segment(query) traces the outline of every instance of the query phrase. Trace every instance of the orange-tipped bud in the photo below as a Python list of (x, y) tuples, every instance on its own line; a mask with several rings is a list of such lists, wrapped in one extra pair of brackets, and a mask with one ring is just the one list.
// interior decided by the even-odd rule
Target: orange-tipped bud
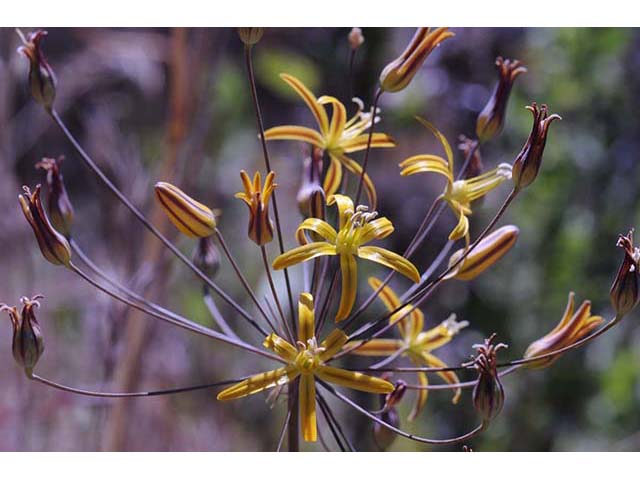
[(454, 36), (453, 32), (448, 31), (448, 27), (441, 27), (434, 30), (423, 27), (417, 29), (410, 43), (401, 55), (385, 67), (380, 76), (380, 86), (383, 91), (396, 92), (404, 89), (411, 81), (424, 62), (428, 55), (443, 41), (450, 37)]
[(173, 185), (166, 182), (158, 182), (155, 186), (156, 197), (161, 207), (171, 221), (181, 232), (190, 237), (195, 238), (202, 238), (211, 236), (215, 232), (216, 224), (215, 216), (212, 210), (208, 207), (195, 200)]
[(64, 236), (54, 229), (45, 213), (41, 202), (40, 193), (41, 186), (37, 185), (33, 194), (28, 187), (23, 186), (24, 194), (19, 195), (19, 201), (24, 214), (32, 228), (41, 251), (46, 260), (55, 265), (60, 265), (69, 266), (71, 258), (71, 251), (69, 243)]

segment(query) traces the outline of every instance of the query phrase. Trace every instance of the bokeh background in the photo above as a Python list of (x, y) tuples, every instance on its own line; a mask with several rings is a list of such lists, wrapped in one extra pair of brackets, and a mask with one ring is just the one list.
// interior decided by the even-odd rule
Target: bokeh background
[[(518, 358), (531, 341), (543, 335), (560, 320), (569, 290), (576, 291), (578, 301), (591, 298), (595, 313), (612, 315), (607, 293), (622, 253), (615, 248), (616, 237), (638, 223), (640, 52), (640, 32), (630, 29), (453, 29), (457, 36), (438, 48), (406, 91), (381, 97), (382, 121), (378, 130), (392, 134), (400, 144), (396, 149), (371, 152), (370, 170), (381, 197), (379, 211), (393, 220), (396, 231), (385, 246), (403, 251), (442, 182), (434, 176), (399, 177), (397, 163), (415, 153), (438, 152), (438, 147), (412, 117), (418, 113), (435, 123), (453, 142), (459, 134), (473, 135), (477, 113), (483, 108), (497, 78), (493, 62), (497, 55), (523, 60), (530, 70), (517, 80), (509, 106), (507, 127), (501, 137), (481, 148), (485, 166), (512, 161), (530, 132), (531, 116), (523, 107), (533, 101), (546, 104), (565, 119), (551, 128), (541, 175), (510, 209), (504, 220), (521, 228), (520, 241), (504, 260), (472, 283), (447, 283), (423, 308), (431, 326), (454, 312), (472, 325), (438, 353), (451, 364), (468, 358), (472, 345), (494, 331), (511, 346), (504, 357)], [(74, 237), (100, 266), (135, 289), (204, 324), (211, 325), (197, 280), (161, 248), (84, 166), (46, 114), (29, 97), (26, 85), (27, 62), (15, 52), (20, 40), (12, 29), (0, 29), (0, 301), (15, 305), (20, 296), (41, 293), (46, 297), (38, 314), (46, 336), (46, 351), (37, 369), (41, 375), (74, 386), (106, 390), (158, 389), (231, 378), (264, 370), (270, 363), (158, 322), (118, 305), (68, 272), (44, 262), (16, 200), (20, 187), (44, 181), (33, 165), (44, 156), (65, 155), (64, 176), (76, 213)], [(154, 205), (152, 185), (158, 180), (169, 180), (223, 212), (219, 224), (243, 268), (262, 298), (268, 291), (257, 248), (246, 238), (247, 212), (232, 195), (240, 189), (239, 169), (254, 170), (263, 166), (244, 68), (242, 46), (234, 29), (51, 29), (43, 47), (59, 79), (56, 107), (90, 153), (117, 185), (189, 254), (194, 245), (169, 226)], [(221, 405), (211, 391), (125, 401), (77, 397), (29, 382), (12, 361), (10, 322), (3, 318), (0, 327), (0, 450), (273, 450), (284, 416), (284, 404), (268, 405), (263, 394)], [(547, 370), (522, 372), (505, 379), (506, 406), (489, 431), (468, 443), (476, 451), (640, 450), (640, 327), (632, 314), (624, 322), (586, 348), (568, 355)], [(315, 92), (349, 100), (347, 28), (269, 29), (255, 51), (256, 76), (266, 126), (291, 123), (313, 126), (310, 114), (277, 75), (284, 71), (299, 76)], [(356, 55), (352, 92), (369, 104), (380, 69), (401, 51), (412, 34), (410, 29), (364, 28), (365, 42)], [(451, 405), (449, 393), (433, 391), (420, 421), (406, 422), (410, 401), (400, 409), (404, 428), (433, 437), (456, 436), (476, 423), (468, 389), (459, 405)], [(300, 218), (295, 204), (304, 149), (294, 142), (270, 143), (288, 247)], [(332, 401), (332, 405), (357, 447), (374, 450), (369, 421)], [(455, 222), (448, 210), (415, 259), (423, 270), (435, 256)], [(472, 216), (472, 232), (479, 233), (509, 190), (506, 185), (490, 195)], [(216, 281), (249, 309), (250, 303), (224, 260)], [(245, 337), (257, 344), (260, 340), (220, 301), (219, 307)], [(423, 450), (429, 447), (398, 439), (393, 450)], [(374, 408), (377, 399), (354, 394), (357, 400)], [(369, 292), (362, 278), (360, 299)], [(408, 285), (400, 280), (394, 286), (402, 290)], [(299, 291), (301, 267), (294, 282)], [(363, 267), (362, 274), (382, 271)], [(371, 315), (383, 309), (374, 303)]]

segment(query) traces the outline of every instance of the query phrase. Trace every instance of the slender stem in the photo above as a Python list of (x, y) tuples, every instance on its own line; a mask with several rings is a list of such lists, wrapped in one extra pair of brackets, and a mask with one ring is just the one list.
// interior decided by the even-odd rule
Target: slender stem
[(228, 324), (222, 315), (217, 306), (213, 297), (209, 294), (208, 287), (204, 286), (203, 300), (213, 319), (216, 324), (222, 331), (226, 335), (232, 338), (239, 339), (238, 336)]
[[(329, 425), (333, 424), (337, 432), (334, 433), (335, 437), (335, 433), (339, 434), (342, 438), (348, 449), (352, 452), (357, 451), (345, 433), (341, 425), (333, 413), (327, 402), (322, 395), (318, 392), (316, 392), (316, 397), (323, 413), (328, 422)], [(338, 437), (335, 438), (338, 440)]]
[(372, 139), (374, 131), (375, 123), (375, 119), (377, 110), (377, 106), (380, 98), (383, 92), (379, 87), (374, 98), (371, 117), (371, 124), (368, 137), (367, 146), (365, 150), (363, 163), (359, 181), (355, 197), (354, 205), (358, 205), (362, 191), (364, 181), (364, 177), (366, 173), (368, 165), (369, 156), (371, 148)]
[[(412, 384), (405, 384), (405, 388), (413, 390), (451, 390), (460, 388), (463, 389), (475, 387), (477, 380), (473, 380), (471, 381), (448, 384), (447, 383), (434, 385), (430, 384), (426, 385)], [(501, 378), (511, 374), (520, 368), (522, 368), (518, 365), (514, 366), (498, 372), (498, 376)]]
[(387, 428), (401, 436), (420, 443), (435, 445), (449, 445), (467, 440), (475, 436), (487, 428), (488, 425), (483, 422), (472, 430), (460, 436), (448, 439), (431, 439), (408, 433), (384, 421), (371, 412), (337, 391), (330, 385), (323, 381), (318, 382), (327, 390), (343, 402), (366, 416), (375, 422)]
[(394, 353), (388, 357), (387, 357), (375, 364), (370, 367), (372, 368), (380, 368), (390, 364), (391, 363), (403, 355), (408, 349), (407, 347), (404, 347), (399, 349)]
[(324, 403), (321, 402), (318, 394), (316, 391), (316, 399), (318, 400), (318, 404), (321, 412), (325, 420), (340, 451), (345, 452), (346, 450), (340, 435), (327, 411), (326, 411)]
[(320, 315), (319, 320), (317, 327), (317, 332), (321, 331), (328, 317), (329, 307), (335, 295), (338, 273), (338, 266), (334, 271), (330, 282), (328, 288)]
[[(252, 49), (250, 45), (245, 45), (245, 57), (246, 65), (251, 91), (251, 95), (256, 116), (256, 120), (262, 147), (265, 164), (267, 172), (272, 171), (270, 161), (264, 130), (264, 125), (258, 98), (251, 53)], [(293, 295), (288, 270), (288, 268), (283, 269), (288, 297), (290, 310), (291, 322), (294, 334), (294, 339), (297, 332), (297, 326), (295, 320), (295, 313)], [(280, 254), (284, 254), (284, 246), (276, 192), (274, 191), (272, 195), (272, 200)]]
[[(272, 276), (268, 258), (266, 248), (263, 244), (261, 247), (261, 254), (265, 270), (272, 295), (282, 322), (286, 329), (286, 333), (288, 336), (290, 343), (295, 344), (295, 337), (290, 329), (279, 300)], [(275, 333), (276, 330), (275, 327), (270, 323)]]
[(52, 109), (47, 111), (55, 122), (86, 164), (118, 199), (124, 205), (129, 209), (134, 216), (180, 260), (198, 276), (203, 281), (216, 292), (219, 296), (247, 320), (251, 320), (251, 316), (200, 270), (174, 245), (155, 227), (148, 220), (141, 211), (130, 202), (127, 198), (111, 181), (84, 150), (66, 126), (61, 118), (55, 109)]
[(138, 392), (101, 392), (76, 388), (61, 384), (35, 374), (31, 375), (30, 379), (59, 390), (79, 395), (104, 398), (120, 398), (143, 397), (157, 396), (175, 394), (207, 389), (237, 383), (248, 377), (211, 383), (170, 389), (155, 390)]
[(287, 413), (280, 433), (279, 438), (276, 449), (276, 452), (280, 452), (282, 447), (287, 429), (292, 413), (290, 409), (287, 409)]
[(154, 310), (138, 304), (112, 291), (100, 284), (71, 262), (70, 266), (71, 270), (77, 274), (94, 287), (111, 297), (127, 305), (153, 317), (182, 328), (237, 347), (279, 362), (285, 363), (280, 357), (252, 346), (240, 340), (235, 339), (188, 320), (182, 317), (178, 320), (172, 316), (165, 315)]
[(289, 452), (299, 452), (299, 397), (298, 393), (299, 385), (299, 379), (296, 379), (288, 384), (288, 408), (292, 413), (290, 416), (287, 432), (288, 430), (288, 448)]
[(350, 48), (350, 52), (349, 59), (348, 81), (349, 95), (349, 99), (354, 98), (354, 70), (355, 60), (357, 49)]
[[(228, 247), (220, 230), (216, 226), (215, 235), (232, 267), (239, 279), (245, 290), (267, 323), (274, 332), (275, 330), (268, 315), (259, 301), (238, 265)], [(266, 336), (269, 334), (263, 328), (253, 321), (249, 321), (262, 335)]]

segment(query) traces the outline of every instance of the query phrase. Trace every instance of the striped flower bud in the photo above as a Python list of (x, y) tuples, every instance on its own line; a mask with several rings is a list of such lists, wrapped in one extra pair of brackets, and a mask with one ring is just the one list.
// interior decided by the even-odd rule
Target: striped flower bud
[(17, 307), (9, 307), (4, 304), (0, 304), (0, 311), (8, 311), (13, 328), (12, 351), (15, 360), (20, 367), (24, 368), (27, 376), (31, 376), (33, 369), (44, 351), (44, 341), (42, 333), (34, 312), (34, 307), (40, 307), (38, 300), (43, 297), (40, 295), (36, 295), (31, 299), (24, 297), (20, 298), (23, 305), (22, 309), (19, 313)]
[(60, 167), (65, 157), (61, 156), (57, 159), (51, 158), (44, 158), (36, 164), (36, 168), (44, 170), (48, 173), (46, 179), (48, 189), (47, 201), (49, 214), (53, 227), (69, 239), (74, 215), (74, 210), (68, 197)]
[[(474, 279), (503, 257), (515, 244), (519, 235), (519, 228), (513, 225), (508, 225), (500, 228), (485, 237), (445, 278), (449, 279), (454, 278), (458, 280), (468, 281)], [(457, 263), (460, 258), (465, 253), (466, 249), (460, 249), (451, 256), (449, 262), (449, 267)]]
[(245, 45), (250, 46), (257, 44), (261, 39), (264, 33), (264, 29), (260, 27), (239, 27), (237, 30), (240, 38)]
[(491, 139), (500, 134), (504, 126), (506, 109), (512, 86), (515, 80), (518, 75), (527, 71), (526, 67), (517, 60), (504, 59), (498, 56), (494, 64), (497, 66), (499, 74), (499, 80), (488, 102), (479, 115), (477, 120), (476, 131), (478, 138), (483, 142)]
[(54, 229), (44, 211), (41, 201), (40, 194), (41, 186), (37, 185), (33, 194), (28, 187), (23, 186), (24, 194), (19, 195), (19, 201), (24, 214), (32, 228), (41, 251), (46, 260), (56, 265), (60, 265), (69, 266), (71, 258), (71, 250), (68, 242), (63, 235)]
[(540, 109), (535, 102), (530, 106), (525, 107), (533, 113), (533, 127), (526, 143), (514, 162), (512, 172), (512, 176), (515, 188), (519, 190), (528, 186), (534, 181), (538, 174), (541, 165), (549, 127), (552, 122), (557, 119), (562, 119), (558, 114), (549, 115), (547, 106), (543, 104)]
[[(587, 300), (582, 303), (578, 310), (574, 312), (574, 293), (570, 292), (567, 305), (563, 317), (557, 326), (546, 335), (530, 345), (525, 352), (524, 357), (526, 359), (532, 358), (551, 353), (555, 351), (569, 346), (590, 334), (604, 322), (603, 317), (591, 315), (591, 302)], [(529, 368), (535, 369), (548, 367), (556, 361), (562, 354), (557, 354), (524, 364)]]
[(616, 245), (624, 250), (624, 258), (618, 270), (617, 274), (610, 291), (610, 296), (612, 304), (617, 315), (622, 316), (628, 313), (637, 305), (639, 298), (639, 274), (640, 248), (634, 246), (633, 241), (633, 230), (631, 230), (627, 236), (620, 235)]
[(300, 188), (297, 194), (298, 207), (301, 214), (304, 218), (316, 218), (325, 219), (325, 211), (326, 199), (321, 180), (323, 150), (314, 147), (311, 157), (304, 158), (303, 167), (303, 175)]
[(485, 339), (484, 344), (474, 345), (477, 351), (477, 353), (474, 364), (479, 374), (472, 396), (473, 404), (476, 410), (481, 416), (483, 423), (487, 423), (494, 419), (502, 410), (504, 403), (504, 390), (497, 371), (497, 351), (508, 346), (502, 343), (494, 345), (492, 343), (496, 335), (494, 333), (489, 339)]
[(18, 48), (18, 52), (25, 56), (30, 62), (29, 74), (28, 77), (31, 94), (35, 101), (48, 109), (51, 109), (56, 95), (56, 79), (53, 71), (42, 54), (40, 42), (47, 35), (47, 31), (39, 30), (29, 33), (25, 39), (21, 31), (17, 30), (22, 41), (23, 45)]
[(443, 41), (448, 38), (454, 36), (454, 33), (448, 31), (448, 27), (442, 27), (434, 30), (422, 27), (417, 29), (411, 41), (402, 54), (383, 69), (379, 80), (382, 91), (396, 92), (404, 89), (411, 81), (424, 62), (428, 55)]
[(268, 210), (268, 206), (270, 198), (274, 190), (277, 186), (273, 181), (275, 176), (275, 172), (269, 172), (262, 187), (261, 174), (256, 172), (252, 182), (246, 171), (242, 170), (240, 174), (244, 189), (244, 192), (239, 192), (234, 196), (244, 201), (249, 209), (249, 220), (248, 235), (250, 239), (260, 246), (267, 244), (273, 239), (273, 223), (269, 217)]
[(190, 237), (195, 238), (201, 238), (211, 236), (215, 232), (216, 224), (215, 215), (211, 209), (195, 200), (173, 185), (166, 182), (158, 182), (155, 186), (156, 197), (161, 207), (171, 221), (181, 232)]

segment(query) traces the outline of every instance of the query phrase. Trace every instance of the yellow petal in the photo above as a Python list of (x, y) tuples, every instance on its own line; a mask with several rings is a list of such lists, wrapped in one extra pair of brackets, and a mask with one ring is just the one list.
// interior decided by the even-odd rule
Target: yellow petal
[[(419, 310), (415, 309), (412, 311), (409, 318), (407, 318), (406, 311), (412, 306), (408, 305), (397, 312), (389, 318), (389, 323), (397, 326), (402, 337), (405, 338), (407, 333), (407, 327)], [(378, 294), (378, 298), (380, 298), (389, 312), (396, 310), (401, 304), (399, 298), (391, 288), (385, 285)], [(369, 277), (368, 282), (371, 288), (375, 291), (379, 290), (383, 283), (383, 282), (374, 277)]]
[(348, 337), (345, 332), (340, 329), (333, 329), (330, 333), (322, 343), (321, 346), (324, 350), (320, 355), (320, 359), (323, 361), (328, 361), (336, 354), (340, 351), (347, 341)]
[(454, 182), (454, 178), (445, 159), (435, 155), (430, 155), (418, 155), (408, 158), (399, 164), (402, 169), (400, 173), (403, 176), (409, 176), (418, 173), (426, 173), (430, 172), (439, 174), (445, 177), (450, 185)]
[[(426, 352), (422, 354), (423, 360), (428, 367), (435, 368), (446, 368), (447, 364), (434, 355)], [(441, 372), (437, 372), (437, 375), (441, 377), (446, 383), (451, 384), (456, 384), (461, 382), (455, 372), (451, 371), (443, 371)], [(462, 392), (461, 388), (456, 388), (452, 400), (452, 404), (457, 404), (460, 398)]]
[(372, 261), (386, 266), (398, 272), (412, 280), (416, 283), (419, 283), (420, 279), (420, 275), (417, 269), (410, 261), (395, 253), (379, 247), (371, 246), (364, 246), (359, 248), (357, 253), (358, 257)]
[(365, 392), (382, 394), (392, 392), (394, 388), (393, 384), (380, 378), (367, 375), (357, 372), (350, 371), (325, 365), (316, 368), (316, 375), (321, 379), (327, 382)]
[(275, 259), (272, 266), (275, 270), (283, 269), (314, 258), (323, 255), (336, 255), (335, 246), (325, 242), (315, 242), (297, 247), (282, 254)]
[(279, 126), (270, 128), (265, 131), (265, 140), (295, 140), (311, 144), (320, 148), (324, 148), (324, 141), (320, 133), (312, 129), (306, 127), (290, 125)]
[(340, 162), (337, 158), (330, 154), (330, 162), (326, 172), (325, 177), (323, 184), (323, 188), (327, 197), (328, 198), (336, 193), (340, 189), (342, 178), (342, 166)]
[(279, 76), (296, 91), (306, 104), (313, 114), (323, 135), (327, 135), (329, 128), (329, 122), (325, 108), (319, 104), (317, 99), (313, 93), (298, 79), (294, 76), (283, 73)]
[(380, 339), (376, 338), (362, 344), (362, 346), (354, 350), (350, 349), (362, 343), (362, 341), (360, 340), (353, 341), (346, 344), (345, 349), (349, 350), (352, 354), (363, 356), (369, 356), (386, 357), (394, 354), (403, 347), (403, 343), (397, 339)]
[(285, 340), (274, 333), (273, 334), (268, 335), (264, 341), (263, 346), (271, 350), (275, 353), (289, 362), (294, 362), (298, 352), (295, 347)]
[(342, 229), (354, 212), (354, 208), (353, 201), (348, 197), (344, 195), (339, 194), (335, 194), (327, 197), (327, 205), (331, 206), (335, 203), (338, 209), (339, 221), (339, 229)]
[(315, 378), (311, 375), (301, 375), (299, 386), (300, 417), (301, 427), (303, 438), (306, 442), (315, 442), (317, 438), (316, 405), (315, 390)]
[[(340, 144), (345, 153), (350, 153), (365, 150), (368, 142), (369, 133), (366, 133), (344, 141)], [(396, 146), (395, 140), (391, 136), (384, 133), (373, 133), (371, 143), (371, 148), (392, 148)]]
[(309, 243), (305, 234), (304, 231), (308, 230), (316, 233), (322, 237), (330, 243), (334, 244), (336, 243), (337, 233), (333, 227), (323, 220), (315, 218), (308, 218), (301, 223), (296, 232), (296, 237), (299, 243), (302, 245)]
[(447, 158), (447, 162), (451, 173), (451, 177), (453, 177), (453, 155), (451, 147), (445, 136), (430, 122), (418, 116), (414, 117), (424, 126), (431, 131), (441, 144), (446, 154)]
[(241, 398), (253, 394), (258, 393), (266, 389), (285, 384), (297, 377), (298, 373), (293, 367), (289, 366), (255, 375), (224, 390), (218, 394), (217, 399), (223, 401)]
[(469, 221), (466, 215), (462, 211), (458, 211), (458, 222), (455, 228), (451, 232), (448, 239), (454, 241), (463, 238), (468, 235), (469, 231)]
[(331, 96), (323, 96), (318, 99), (318, 102), (322, 105), (331, 104), (333, 110), (328, 135), (329, 139), (329, 143), (337, 143), (342, 135), (344, 131), (347, 118), (345, 106), (336, 98)]
[(395, 230), (392, 224), (386, 217), (382, 217), (367, 223), (362, 229), (358, 240), (361, 244), (365, 244), (375, 239), (383, 239), (390, 235)]
[(341, 279), (341, 296), (339, 308), (335, 318), (336, 322), (346, 319), (351, 311), (355, 302), (357, 294), (357, 264), (354, 256), (350, 254), (340, 255)]
[[(377, 195), (375, 187), (372, 180), (366, 172), (363, 179), (364, 186), (367, 193), (370, 209), (375, 210), (377, 206)], [(358, 183), (362, 173), (362, 167), (356, 162), (350, 158), (344, 155), (337, 155), (338, 158), (346, 169), (355, 174), (358, 179)]]
[[(420, 414), (424, 407), (428, 398), (429, 391), (426, 389), (420, 389), (416, 391), (416, 400), (413, 408), (411, 412), (408, 417), (408, 421), (413, 421)], [(420, 386), (426, 387), (428, 384), (428, 380), (427, 375), (423, 372), (417, 372), (418, 381)]]
[(308, 293), (301, 293), (299, 297), (298, 307), (299, 323), (298, 339), (306, 345), (308, 340), (315, 336), (314, 328), (315, 330), (314, 315), (314, 303), (313, 296)]

